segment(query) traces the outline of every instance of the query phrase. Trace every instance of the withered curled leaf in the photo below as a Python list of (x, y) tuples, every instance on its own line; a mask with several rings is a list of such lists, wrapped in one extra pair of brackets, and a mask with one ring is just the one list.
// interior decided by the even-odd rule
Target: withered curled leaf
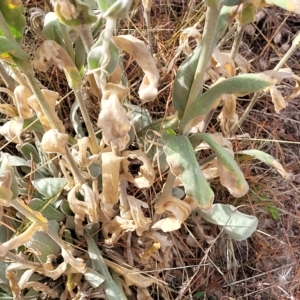
[[(152, 164), (150, 160), (144, 152), (140, 150), (137, 150), (133, 151), (124, 151), (121, 155), (127, 159), (122, 162), (124, 174), (123, 173), (119, 176), (129, 182), (133, 183), (136, 187), (141, 188), (146, 188), (151, 187), (154, 182), (155, 178), (155, 172), (153, 168)], [(140, 167), (139, 171), (139, 173), (135, 178), (129, 171), (129, 167), (130, 163), (128, 159), (136, 159), (142, 162), (144, 164)]]
[(102, 162), (102, 188), (101, 203), (100, 201), (102, 211), (109, 220), (115, 216), (115, 211), (113, 208), (114, 205), (118, 203), (118, 199), (119, 193), (118, 189), (119, 185), (119, 180), (120, 164), (124, 158), (117, 156), (111, 152), (105, 152), (101, 154)]
[(131, 213), (134, 223), (136, 226), (136, 232), (138, 236), (142, 235), (144, 231), (149, 230), (150, 225), (152, 221), (151, 220), (150, 218), (145, 217), (141, 207), (148, 208), (148, 204), (132, 196), (127, 196), (130, 207)]
[(129, 90), (124, 86), (110, 83), (108, 83), (105, 88), (102, 99), (101, 104), (101, 109), (98, 120), (98, 127), (102, 128), (104, 142), (108, 145), (112, 144), (112, 146), (116, 147), (120, 150), (124, 149), (129, 141), (129, 137), (128, 133), (131, 127), (128, 119), (126, 110), (121, 104), (120, 100), (126, 96)]
[(68, 140), (68, 136), (67, 134), (61, 133), (56, 129), (50, 129), (44, 134), (41, 142), (41, 146), (43, 150), (47, 153), (59, 153), (63, 155), (65, 155), (66, 154), (65, 147), (67, 144)]
[(33, 112), (29, 105), (28, 104), (28, 98), (32, 96), (32, 92), (25, 86), (21, 85), (19, 85), (15, 88), (14, 93), (14, 97), (19, 115), (21, 118), (25, 119), (30, 118), (33, 116)]
[(117, 46), (128, 53), (133, 56), (137, 63), (142, 69), (145, 75), (141, 84), (139, 88), (139, 95), (141, 100), (146, 101), (153, 101), (156, 97), (158, 93), (157, 87), (159, 78), (159, 74), (154, 60), (147, 48), (145, 44), (140, 40), (136, 38), (131, 35), (120, 35), (113, 38), (113, 40)]
[(167, 196), (163, 198), (156, 202), (154, 206), (156, 214), (162, 214), (167, 212), (170, 216), (155, 223), (152, 227), (154, 229), (160, 229), (164, 231), (164, 232), (168, 232), (176, 230), (180, 228), (183, 222), (187, 219), (191, 212), (192, 208), (190, 204), (171, 195), (167, 195)]

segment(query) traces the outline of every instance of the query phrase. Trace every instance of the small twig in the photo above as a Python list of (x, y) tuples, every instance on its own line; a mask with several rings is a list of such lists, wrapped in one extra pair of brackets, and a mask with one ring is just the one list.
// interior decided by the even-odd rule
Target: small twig
[(235, 38), (234, 40), (230, 54), (230, 58), (234, 60), (238, 52), (241, 42), (244, 32), (245, 26), (240, 24), (238, 24), (238, 25)]
[(278, 71), (287, 61), (292, 55), (295, 51), (300, 45), (300, 31), (294, 39), (290, 48), (281, 59), (277, 65), (275, 66), (274, 70)]

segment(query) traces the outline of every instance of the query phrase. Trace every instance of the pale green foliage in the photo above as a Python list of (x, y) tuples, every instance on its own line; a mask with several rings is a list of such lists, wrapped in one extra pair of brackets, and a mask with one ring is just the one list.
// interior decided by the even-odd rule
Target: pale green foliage
[[(16, 89), (7, 93), (12, 96), (14, 105), (2, 107), (10, 118), (0, 129), (1, 133), (9, 143), (15, 143), (23, 158), (1, 152), (0, 185), (0, 217), (3, 223), (8, 221), (5, 209), (14, 208), (18, 213), (14, 221), (10, 220), (10, 228), (0, 225), (0, 256), (17, 263), (0, 262), (0, 298), (18, 300), (44, 293), (54, 298), (62, 294), (68, 299), (88, 296), (90, 288), (102, 287), (108, 299), (125, 299), (130, 287), (135, 285), (138, 299), (151, 299), (148, 287), (155, 283), (159, 287), (161, 283), (138, 272), (133, 267), (104, 260), (98, 245), (115, 245), (122, 236), (136, 234), (144, 250), (140, 255), (141, 263), (148, 266), (151, 258), (160, 248), (171, 247), (175, 244), (162, 233), (178, 229), (190, 214), (216, 225), (231, 238), (240, 241), (250, 237), (257, 228), (258, 218), (240, 212), (233, 206), (219, 203), (213, 204), (215, 196), (208, 179), (215, 178), (235, 197), (243, 197), (248, 191), (248, 184), (234, 157), (231, 143), (227, 139), (206, 133), (207, 117), (219, 104), (227, 100), (226, 95), (247, 95), (270, 87), (274, 94), (275, 85), (287, 74), (294, 80), (293, 74), (274, 71), (255, 74), (237, 74), (236, 69), (248, 70), (250, 66), (237, 65), (236, 59), (216, 48), (240, 4), (245, 13), (240, 19), (244, 25), (253, 18), (254, 7), (275, 4), (292, 11), (299, 12), (294, 1), (207, 0), (208, 12), (203, 37), (198, 46), (182, 63), (176, 75), (172, 92), (173, 106), (177, 114), (153, 121), (150, 111), (129, 102), (130, 89), (124, 72), (121, 51), (128, 53), (145, 74), (137, 92), (141, 102), (154, 101), (158, 94), (159, 72), (154, 59), (143, 41), (129, 35), (114, 36), (117, 19), (127, 18), (131, 7), (131, 0), (51, 0), (55, 10), (46, 14), (42, 32), (46, 39), (35, 52), (32, 65), (28, 53), (20, 47), (25, 26), (24, 8), (21, 0), (2, 0), (0, 4), (0, 61), (14, 72)], [(71, 109), (70, 118), (78, 139), (67, 134), (54, 109), (59, 93), (42, 88), (34, 74), (32, 66), (45, 73), (52, 64), (63, 70), (76, 99)], [(97, 125), (102, 131), (97, 137), (85, 104), (86, 81), (93, 95), (98, 96), (101, 109)], [(288, 180), (291, 176), (269, 155), (257, 150), (243, 150), (237, 155), (257, 158), (275, 168)], [(53, 291), (39, 281), (45, 277), (56, 280), (62, 276), (68, 279), (65, 286), (60, 285)], [(202, 149), (210, 149), (213, 153), (206, 164), (199, 164), (195, 154)], [(144, 3), (146, 23), (149, 30), (150, 1)], [(162, 191), (157, 192), (155, 184), (166, 170), (168, 175), (161, 183)], [(138, 195), (154, 195), (153, 190), (158, 194), (148, 202), (137, 199)], [(24, 141), (22, 134), (26, 130), (34, 134), (32, 142)], [(131, 167), (137, 162), (141, 162), (137, 174), (131, 174)], [(231, 104), (222, 108), (235, 113), (235, 97)], [(126, 189), (130, 183), (137, 191), (134, 198)], [(89, 136), (84, 133), (82, 122), (77, 113), (79, 108)], [(75, 250), (72, 232), (81, 243)], [(205, 81), (214, 83), (204, 92)], [(130, 151), (129, 145), (139, 146), (140, 150)], [(108, 266), (114, 271), (114, 277), (109, 273)], [(85, 279), (86, 290), (80, 290)], [(134, 262), (129, 250), (128, 260)], [(86, 254), (81, 248), (87, 243)], [(99, 240), (98, 230), (104, 237)], [(4, 72), (1, 77), (10, 76)], [(128, 249), (131, 242), (127, 239)]]

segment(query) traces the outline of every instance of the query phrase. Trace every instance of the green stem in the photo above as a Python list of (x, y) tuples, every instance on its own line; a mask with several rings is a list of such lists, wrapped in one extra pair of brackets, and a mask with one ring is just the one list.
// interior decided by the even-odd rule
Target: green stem
[(15, 61), (19, 68), (25, 76), (30, 86), (32, 91), (37, 98), (39, 104), (50, 125), (52, 129), (60, 129), (61, 125), (61, 124), (58, 123), (58, 119), (53, 114), (45, 98), (42, 93), (34, 75), (33, 69), (32, 68), (29, 62), (21, 60), (15, 59)]
[(162, 192), (160, 196), (160, 199), (162, 199), (168, 195), (171, 194), (172, 189), (174, 184), (174, 182), (176, 178), (176, 176), (169, 170), (167, 178), (162, 190)]
[(22, 74), (17, 68), (13, 67), (11, 67), (11, 69), (18, 83), (22, 85), (27, 87), (27, 88), (31, 89), (28, 83), (25, 79)]
[(110, 53), (109, 49), (111, 40), (115, 27), (116, 22), (115, 18), (107, 17), (104, 32), (104, 36), (102, 46), (103, 44), (104, 52), (104, 58), (102, 64), (101, 63), (100, 79), (99, 83), (102, 91), (104, 91), (106, 83), (106, 77), (107, 75), (104, 69), (106, 67), (110, 60)]
[(202, 45), (201, 53), (196, 70), (193, 82), (187, 103), (185, 110), (185, 114), (191, 105), (202, 93), (204, 76), (206, 71), (207, 66), (212, 55), (214, 47), (216, 43), (216, 37), (215, 39), (217, 28), (217, 21), (219, 18), (221, 7), (221, 5), (212, 5), (207, 8), (206, 18), (203, 37), (201, 45)]
[(91, 150), (93, 154), (95, 154), (99, 153), (99, 149), (97, 139), (94, 131), (92, 125), (90, 118), (83, 99), (81, 90), (74, 90), (74, 93), (76, 97), (77, 102), (78, 102), (81, 113), (83, 118), (86, 125), (87, 130), (89, 135), (89, 138), (91, 142)]
[(80, 185), (84, 184), (85, 182), (85, 180), (80, 171), (78, 167), (77, 166), (76, 162), (73, 157), (68, 146), (65, 146), (66, 156), (65, 154), (64, 158), (67, 162), (72, 173), (74, 177), (76, 182)]
[(18, 199), (11, 201), (11, 206), (12, 206), (16, 209), (22, 214), (29, 220), (34, 224), (35, 224), (38, 226), (47, 227), (48, 222), (47, 220), (40, 212), (34, 211), (21, 200), (17, 198)]
[[(61, 132), (62, 131), (61, 126), (58, 119), (56, 115), (54, 115), (49, 106), (38, 85), (36, 80), (30, 63), (23, 61), (19, 60), (17, 63), (19, 67), (24, 74), (33, 92), (37, 99), (40, 106), (50, 125), (52, 129), (57, 129)], [(85, 181), (79, 170), (75, 161), (68, 147), (66, 145), (66, 154), (65, 158), (68, 163), (73, 174), (75, 178), (79, 184), (83, 184)]]
[(82, 25), (77, 28), (77, 29), (79, 33), (83, 43), (84, 47), (86, 51), (87, 54), (91, 49), (94, 43), (92, 34), (91, 27), (88, 25)]
[(75, 55), (72, 43), (68, 32), (67, 27), (65, 24), (60, 23), (61, 30), (63, 37), (67, 52), (74, 62), (75, 62)]
[(219, 49), (224, 45), (231, 36), (235, 33), (237, 28), (237, 24), (234, 24), (228, 31), (218, 44), (217, 47)]
[(4, 67), (0, 61), (0, 75), (8, 89), (12, 91), (14, 91), (14, 90), (16, 86), (16, 84), (12, 77), (9, 75)]
[[(92, 34), (91, 27), (88, 25), (82, 25), (77, 28), (77, 29), (79, 33), (86, 52), (88, 54), (94, 44), (93, 36)], [(88, 79), (90, 86), (91, 90), (99, 97), (101, 96), (100, 85), (98, 82), (97, 77), (99, 77), (99, 75), (98, 73), (94, 73), (89, 75), (88, 74)]]

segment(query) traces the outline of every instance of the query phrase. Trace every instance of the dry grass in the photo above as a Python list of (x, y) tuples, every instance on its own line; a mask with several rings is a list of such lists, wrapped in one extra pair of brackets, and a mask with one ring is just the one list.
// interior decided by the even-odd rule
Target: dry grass
[[(286, 170), (295, 174), (294, 182), (287, 182), (267, 166), (256, 162), (246, 162), (241, 166), (251, 189), (247, 196), (240, 200), (232, 199), (228, 193), (216, 183), (212, 183), (216, 196), (216, 201), (245, 206), (240, 209), (250, 212), (259, 218), (259, 230), (248, 240), (241, 242), (234, 242), (218, 231), (217, 227), (204, 223), (198, 224), (198, 220), (192, 215), (180, 230), (163, 236), (168, 237), (169, 245), (158, 251), (146, 262), (139, 256), (147, 246), (147, 240), (141, 247), (141, 242), (135, 234), (127, 233), (111, 249), (100, 243), (99, 247), (103, 250), (105, 257), (119, 263), (125, 263), (138, 268), (142, 274), (158, 279), (158, 285), (152, 285), (151, 296), (155, 299), (231, 299), (290, 299), (300, 299), (300, 232), (299, 228), (300, 216), (299, 188), (300, 180), (300, 148), (299, 144), (300, 130), (300, 114), (299, 99), (293, 100), (285, 111), (275, 115), (271, 99), (266, 95), (262, 95), (239, 132), (248, 132), (252, 138), (248, 147), (263, 150), (271, 154), (281, 162)], [(151, 113), (154, 120), (172, 114), (172, 87), (174, 76), (183, 57), (178, 60), (168, 74), (166, 70), (177, 48), (180, 30), (199, 22), (198, 27), (202, 31), (204, 8), (201, 1), (172, 1), (154, 0), (151, 13), (153, 51), (161, 74), (159, 95), (155, 103), (144, 105)], [(288, 48), (293, 37), (299, 29), (300, 23), (296, 16), (274, 8), (264, 10), (257, 17), (257, 21), (247, 27), (239, 52), (250, 61), (254, 72), (273, 68)], [(72, 94), (68, 95), (69, 91), (63, 74), (54, 68), (46, 74), (38, 74), (43, 84), (65, 97), (58, 107), (59, 117), (69, 124), (69, 109), (74, 99)], [(140, 4), (137, 0), (130, 20), (119, 22), (118, 32), (122, 34), (132, 34), (147, 42), (147, 33)], [(134, 91), (143, 76), (129, 57), (124, 57), (125, 72)], [(151, 203), (163, 183), (158, 179), (154, 188), (149, 191), (131, 190), (136, 197)], [(33, 31), (28, 27), (25, 46), (33, 51), (40, 41), (34, 37)], [(299, 59), (300, 50), (286, 63), (299, 75), (300, 71)], [(96, 121), (98, 108), (97, 100), (91, 98), (89, 105), (92, 119)], [(24, 2), (28, 9), (34, 7), (44, 8), (44, 2), (28, 0)], [(238, 112), (241, 116), (250, 99), (239, 99)], [(219, 123), (213, 118), (209, 126), (209, 132), (219, 131)], [(223, 47), (230, 48), (233, 39), (229, 39)], [(281, 87), (285, 90), (291, 90), (287, 82)], [(240, 140), (235, 140), (234, 144), (237, 150), (240, 146)], [(133, 91), (131, 101), (135, 102), (136, 95)], [(83, 248), (86, 246), (78, 242), (78, 246)], [(151, 208), (147, 213), (152, 214)], [(275, 219), (278, 213), (279, 219)]]

